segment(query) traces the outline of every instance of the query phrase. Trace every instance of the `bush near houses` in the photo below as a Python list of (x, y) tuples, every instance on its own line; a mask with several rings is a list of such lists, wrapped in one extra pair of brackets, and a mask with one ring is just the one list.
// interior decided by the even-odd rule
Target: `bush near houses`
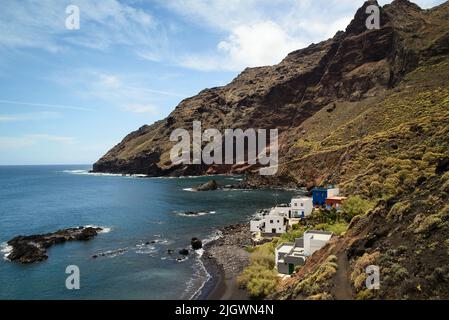
[[(247, 251), (251, 253), (250, 260), (250, 264), (238, 278), (238, 284), (247, 290), (251, 298), (256, 299), (262, 299), (274, 293), (280, 281), (278, 273), (275, 269), (275, 256), (274, 258), (275, 247), (282, 243), (290, 242), (294, 242), (296, 238), (301, 238), (306, 230), (317, 230), (330, 231), (337, 235), (341, 235), (347, 230), (348, 224), (336, 210), (326, 210), (316, 210), (308, 219), (301, 223), (295, 225), (287, 232), (276, 238), (271, 242), (255, 247), (248, 247)], [(336, 268), (334, 259), (329, 259), (319, 271), (301, 285), (310, 292), (311, 299), (324, 299), (329, 298), (328, 294), (319, 292), (313, 289), (310, 282), (314, 279), (323, 280), (335, 272)]]
[(251, 249), (252, 253), (250, 257), (250, 264), (237, 279), (238, 284), (246, 289), (252, 299), (262, 299), (274, 292), (279, 280), (277, 273), (274, 268), (275, 261), (274, 252), (276, 242), (269, 242)]
[(352, 196), (347, 199), (342, 205), (341, 210), (343, 212), (345, 220), (348, 222), (350, 222), (354, 216), (362, 215), (373, 209), (374, 205), (374, 203), (370, 201), (366, 200), (361, 197), (357, 195), (356, 196)]

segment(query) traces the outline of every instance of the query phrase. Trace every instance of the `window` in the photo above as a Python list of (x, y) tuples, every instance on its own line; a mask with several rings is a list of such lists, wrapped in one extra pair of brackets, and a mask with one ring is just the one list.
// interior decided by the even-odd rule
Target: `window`
[(304, 203), (301, 203), (301, 207), (304, 207)]
[(273, 222), (273, 220), (270, 220), (271, 225)]

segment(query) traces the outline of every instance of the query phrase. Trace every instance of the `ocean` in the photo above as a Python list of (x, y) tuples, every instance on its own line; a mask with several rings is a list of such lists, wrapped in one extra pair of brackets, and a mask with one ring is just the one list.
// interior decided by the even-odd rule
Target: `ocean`
[[(202, 250), (190, 254), (187, 259), (180, 260), (179, 249), (190, 247), (191, 237), (198, 237), (206, 242), (220, 235), (216, 230), (222, 226), (246, 222), (260, 209), (271, 207), (277, 203), (288, 203), (294, 192), (259, 190), (223, 190), (207, 192), (192, 192), (191, 188), (211, 180), (211, 177), (173, 178), (147, 178), (127, 176), (90, 174), (91, 165), (78, 166), (0, 166), (0, 239), (2, 255), (0, 262), (0, 299), (192, 299), (201, 295), (204, 285), (211, 277), (200, 260)], [(70, 242), (53, 246), (48, 251), (48, 260), (40, 263), (24, 265), (8, 261), (5, 257), (10, 249), (5, 242), (16, 236), (53, 232), (59, 229), (79, 226), (99, 226), (105, 230), (89, 242)], [(68, 276), (65, 272), (68, 265), (77, 265), (80, 271), (80, 290), (68, 290), (65, 285)], [(235, 183), (242, 177), (214, 176), (221, 185)], [(184, 215), (188, 211), (202, 212), (196, 216)], [(92, 255), (106, 254), (95, 259)], [(169, 254), (167, 250), (174, 250), (175, 254)]]

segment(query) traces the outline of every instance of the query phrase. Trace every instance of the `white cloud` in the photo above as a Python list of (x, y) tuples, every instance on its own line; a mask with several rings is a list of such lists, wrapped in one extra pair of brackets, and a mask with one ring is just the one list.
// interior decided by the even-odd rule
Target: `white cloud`
[(204, 56), (188, 56), (183, 59), (181, 65), (188, 67), (206, 71), (215, 70), (231, 70), (229, 71), (241, 70), (246, 67), (252, 67), (279, 63), (290, 52), (305, 46), (300, 40), (290, 37), (279, 25), (272, 21), (265, 21), (247, 25), (241, 25), (236, 27), (231, 30), (231, 34), (217, 45), (217, 54), (211, 54)]
[(65, 143), (72, 143), (74, 140), (74, 138), (70, 137), (63, 136), (59, 136), (47, 134), (31, 134), (24, 136), (27, 138), (36, 141), (42, 140), (49, 141)]
[[(91, 1), (87, 0), (45, 0), (35, 1), (28, 0), (24, 1), (3, 1), (0, 18), (0, 47), (13, 49), (20, 48), (38, 48), (53, 52), (57, 52), (67, 49), (70, 45), (103, 50), (115, 45), (132, 46), (134, 51), (137, 47), (142, 50), (159, 49), (166, 43), (163, 32), (156, 32), (161, 27), (148, 12), (116, 0)], [(66, 30), (65, 25), (65, 20), (67, 16), (65, 9), (69, 5), (77, 5), (80, 9), (80, 30)]]
[(54, 119), (61, 118), (61, 114), (60, 113), (52, 112), (38, 112), (34, 113), (30, 113), (8, 114), (0, 114), (0, 122), (10, 122), (31, 121), (36, 121), (41, 120)]
[(0, 137), (0, 149), (5, 149), (9, 150), (10, 149), (27, 147), (37, 145), (43, 142), (51, 142), (63, 144), (70, 144), (76, 141), (71, 137), (61, 136), (46, 134), (28, 134), (30, 135), (25, 135), (18, 137)]
[(182, 93), (165, 90), (160, 90), (151, 88), (151, 81), (155, 81), (154, 77), (150, 81), (145, 75), (137, 74), (133, 74), (113, 73), (101, 70), (89, 69), (76, 69), (70, 71), (70, 78), (64, 72), (52, 75), (48, 79), (68, 88), (72, 94), (75, 94), (78, 98), (97, 101), (100, 106), (112, 107), (122, 111), (160, 116), (165, 114), (172, 105), (166, 105), (167, 109), (155, 107), (165, 103), (166, 97), (174, 98), (177, 100), (188, 97)]
[(134, 113), (143, 114), (148, 113), (152, 115), (159, 115), (159, 111), (158, 108), (152, 105), (134, 104), (130, 105), (128, 105), (122, 108), (126, 111), (129, 111)]
[(248, 25), (244, 25), (234, 28), (230, 36), (225, 40), (218, 44), (218, 49), (228, 55), (231, 63), (231, 68), (241, 68), (245, 66), (257, 66), (267, 64), (272, 64), (280, 61), (290, 52), (305, 45), (300, 40), (292, 38), (277, 24), (272, 21), (267, 21)]
[(193, 23), (208, 26), (227, 34), (217, 45), (214, 51), (205, 53), (188, 54), (178, 59), (181, 66), (202, 70), (224, 70), (239, 71), (246, 67), (278, 64), (289, 52), (305, 47), (311, 43), (321, 41), (333, 36), (339, 30), (344, 30), (359, 5), (356, 1), (340, 0), (320, 1), (300, 0), (233, 0), (229, 1), (221, 0), (212, 1), (200, 0), (193, 2), (186, 0), (175, 0), (167, 2), (167, 6)]
[(50, 104), (46, 103), (32, 102), (19, 101), (15, 100), (0, 99), (0, 103), (4, 104), (17, 105), (35, 107), (40, 107), (58, 109), (70, 110), (81, 111), (93, 111), (93, 109), (91, 108), (80, 107), (76, 106), (64, 105)]
[[(140, 1), (104, 0), (100, 1), (84, 0), (26, 0), (22, 1), (3, 1), (1, 5), (0, 26), (0, 50), (23, 48), (38, 48), (53, 52), (60, 52), (72, 47), (84, 47), (99, 50), (116, 49), (115, 46), (123, 46), (139, 58), (159, 63), (165, 62), (201, 70), (229, 70), (238, 71), (247, 66), (255, 66), (275, 64), (290, 51), (299, 49), (313, 42), (321, 41), (333, 36), (339, 30), (343, 30), (353, 16), (357, 8), (363, 4), (364, 0), (184, 0), (155, 0), (150, 4)], [(204, 45), (190, 47), (187, 45), (177, 46), (187, 39), (178, 39), (180, 27), (177, 23), (180, 19), (187, 22), (186, 27), (194, 25), (196, 30), (202, 30), (220, 36), (213, 47)], [(65, 28), (65, 7), (70, 4), (79, 5), (81, 12), (81, 30), (71, 31)], [(149, 11), (160, 6), (177, 15), (177, 20), (169, 15), (160, 15), (164, 19), (160, 21)], [(418, 4), (425, 8), (440, 4), (444, 0), (417, 0)], [(196, 40), (200, 35), (193, 34), (189, 36)], [(382, 5), (392, 0), (381, 0)]]
[[(259, 66), (276, 64), (290, 52), (327, 39), (333, 37), (337, 31), (345, 29), (364, 0), (261, 0), (198, 0), (194, 1), (186, 0), (172, 0), (163, 2), (169, 8), (192, 23), (205, 27), (209, 27), (226, 34), (218, 44), (214, 51), (193, 53), (178, 57), (179, 64), (185, 67), (206, 71), (217, 70), (226, 70), (239, 71), (248, 66)], [(418, 4), (425, 8), (431, 7), (443, 2), (443, 0), (417, 0)], [(385, 0), (381, 4), (392, 2)]]

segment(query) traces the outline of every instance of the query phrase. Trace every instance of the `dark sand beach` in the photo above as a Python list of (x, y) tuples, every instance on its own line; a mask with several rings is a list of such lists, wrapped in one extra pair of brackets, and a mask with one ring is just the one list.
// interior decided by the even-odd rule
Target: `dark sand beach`
[(205, 246), (205, 253), (202, 258), (206, 268), (212, 277), (206, 293), (199, 299), (212, 300), (248, 300), (249, 298), (245, 290), (240, 288), (237, 283), (237, 278), (243, 270), (249, 263), (249, 258), (250, 254), (245, 250), (246, 246), (252, 245), (251, 233), (249, 231), (249, 225), (233, 225), (219, 229), (222, 233), (222, 237), (210, 243)]

